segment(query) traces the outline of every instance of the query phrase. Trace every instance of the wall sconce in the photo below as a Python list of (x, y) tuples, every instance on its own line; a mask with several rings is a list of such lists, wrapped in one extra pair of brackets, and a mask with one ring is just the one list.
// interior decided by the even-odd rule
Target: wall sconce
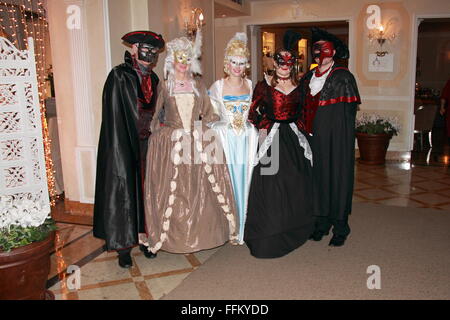
[(368, 37), (370, 42), (377, 41), (380, 47), (380, 51), (377, 51), (376, 53), (378, 57), (382, 57), (386, 55), (388, 52), (386, 51), (382, 51), (383, 44), (388, 40), (391, 42), (395, 39), (396, 36), (393, 32), (389, 35), (387, 35), (382, 25), (379, 26), (379, 27), (373, 30), (370, 30), (369, 33)]
[(193, 8), (191, 11), (190, 18), (186, 17), (185, 20), (185, 30), (187, 37), (191, 39), (195, 38), (197, 31), (199, 30), (206, 24), (204, 20), (204, 15), (202, 9), (198, 8)]

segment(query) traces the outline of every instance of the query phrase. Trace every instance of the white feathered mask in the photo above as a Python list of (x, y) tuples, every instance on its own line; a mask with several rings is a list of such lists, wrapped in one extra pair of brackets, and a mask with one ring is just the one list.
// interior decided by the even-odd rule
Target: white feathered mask
[(187, 60), (190, 64), (190, 70), (191, 74), (202, 74), (201, 65), (199, 58), (201, 57), (202, 49), (202, 35), (201, 30), (198, 30), (194, 43), (186, 37), (182, 37), (174, 39), (167, 43), (167, 55), (165, 60), (164, 73), (166, 80), (170, 74), (174, 74), (174, 69), (175, 55), (183, 55)]

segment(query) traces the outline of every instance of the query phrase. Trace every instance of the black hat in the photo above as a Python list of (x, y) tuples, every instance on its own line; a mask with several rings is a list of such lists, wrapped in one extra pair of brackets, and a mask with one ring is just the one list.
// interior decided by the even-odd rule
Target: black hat
[(126, 34), (122, 37), (122, 40), (127, 43), (132, 44), (130, 45), (137, 43), (146, 43), (151, 45), (162, 49), (164, 47), (165, 43), (162, 36), (153, 32), (149, 31), (134, 31)]
[(290, 51), (291, 53), (295, 50), (298, 43), (298, 41), (302, 39), (302, 35), (299, 33), (293, 30), (287, 30), (284, 35), (283, 39), (283, 43), (284, 49)]
[(325, 41), (329, 41), (333, 43), (336, 51), (336, 53), (335, 57), (341, 59), (349, 59), (349, 50), (346, 44), (341, 40), (334, 35), (322, 29), (316, 27), (312, 27), (311, 29), (312, 35), (312, 42), (313, 44), (317, 42), (322, 40)]

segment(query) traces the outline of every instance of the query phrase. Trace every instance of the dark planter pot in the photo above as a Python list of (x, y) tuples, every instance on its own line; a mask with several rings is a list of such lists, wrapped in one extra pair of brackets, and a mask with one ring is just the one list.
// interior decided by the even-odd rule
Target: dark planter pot
[(361, 164), (372, 165), (381, 165), (385, 164), (385, 159), (387, 151), (392, 135), (388, 134), (376, 134), (356, 133), (360, 155), (359, 161)]
[(0, 252), (0, 300), (45, 300), (54, 299), (53, 294), (46, 290), (46, 284), (50, 269), (50, 254), (54, 248), (55, 232), (53, 231), (45, 241), (33, 243), (29, 245), (15, 249), (8, 253), (4, 252)]

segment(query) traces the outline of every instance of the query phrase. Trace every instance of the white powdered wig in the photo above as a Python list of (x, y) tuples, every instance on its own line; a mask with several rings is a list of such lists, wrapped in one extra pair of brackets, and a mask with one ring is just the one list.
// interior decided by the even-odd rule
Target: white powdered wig
[(167, 44), (167, 55), (165, 60), (164, 73), (165, 78), (167, 79), (169, 74), (174, 74), (174, 66), (173, 66), (175, 58), (174, 55), (176, 51), (186, 51), (191, 59), (191, 63), (190, 70), (192, 74), (202, 74), (201, 65), (199, 59), (201, 57), (202, 49), (202, 34), (200, 30), (198, 30), (196, 38), (194, 43), (186, 37), (175, 38)]
[[(165, 60), (164, 71), (164, 78), (167, 80), (169, 92), (170, 95), (173, 95), (174, 79), (174, 72), (175, 52), (180, 51), (186, 51), (188, 55), (191, 60), (190, 69), (190, 73), (191, 79), (193, 74), (202, 74), (201, 64), (199, 59), (202, 53), (202, 35), (201, 30), (198, 30), (194, 43), (186, 37), (175, 38), (171, 41), (167, 43), (167, 55)], [(199, 93), (195, 85), (195, 81), (192, 81), (194, 91), (198, 97)]]
[[(237, 32), (233, 37), (228, 43), (225, 52), (224, 63), (225, 65), (230, 61), (232, 57), (238, 57), (245, 58), (247, 62), (247, 68), (251, 67), (248, 63), (250, 57), (250, 53), (247, 45), (248, 41), (247, 34), (242, 32)], [(228, 72), (225, 70), (226, 74)]]
[[(225, 57), (230, 57), (233, 52), (236, 48), (236, 46), (238, 47), (242, 47), (246, 48), (248, 43), (248, 38), (246, 33), (242, 32), (238, 32), (232, 37), (234, 38), (230, 39), (226, 47), (225, 52)], [(237, 43), (241, 42), (240, 43), (240, 44)]]

